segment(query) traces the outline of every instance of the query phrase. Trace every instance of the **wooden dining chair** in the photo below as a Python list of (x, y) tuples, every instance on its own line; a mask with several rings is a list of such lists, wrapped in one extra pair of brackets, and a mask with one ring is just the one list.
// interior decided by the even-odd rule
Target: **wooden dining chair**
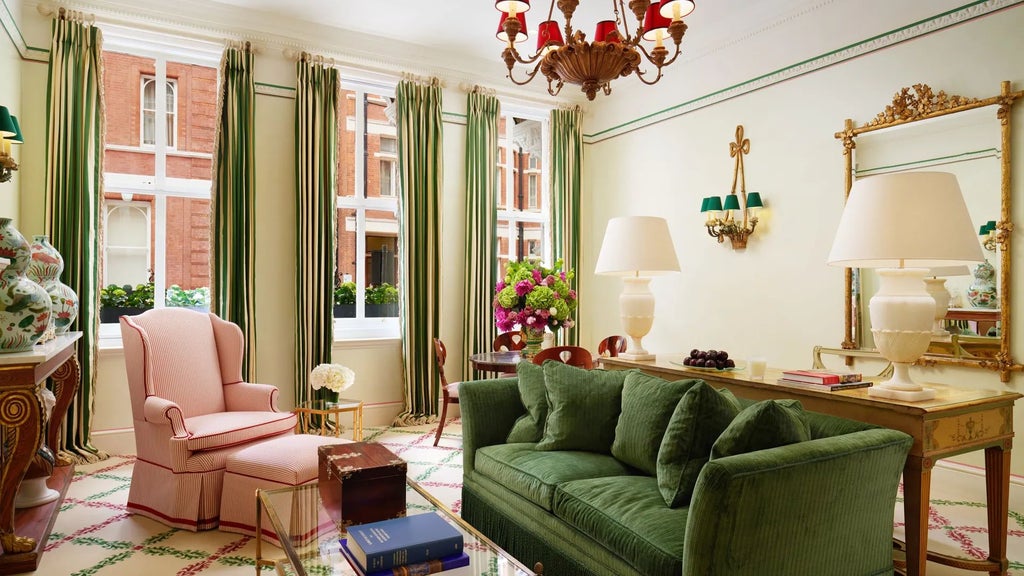
[(598, 344), (598, 356), (616, 357), (621, 353), (626, 351), (627, 347), (627, 340), (625, 336), (617, 335), (613, 335), (605, 338)]
[(438, 338), (434, 338), (433, 341), (438, 373), (440, 381), (443, 398), (443, 403), (433, 446), (437, 446), (442, 433), (446, 417), (448, 404), (459, 404), (459, 393), (458, 395), (459, 382), (452, 383), (448, 383), (445, 375), (444, 368), (447, 354), (445, 344)]
[(533, 362), (539, 365), (543, 364), (546, 360), (555, 360), (570, 365), (586, 369), (593, 369), (593, 360), (592, 353), (584, 347), (574, 346), (555, 346), (543, 350), (533, 357)]
[(494, 352), (516, 351), (525, 348), (526, 344), (524, 334), (520, 331), (511, 331), (500, 334), (494, 339), (492, 347)]

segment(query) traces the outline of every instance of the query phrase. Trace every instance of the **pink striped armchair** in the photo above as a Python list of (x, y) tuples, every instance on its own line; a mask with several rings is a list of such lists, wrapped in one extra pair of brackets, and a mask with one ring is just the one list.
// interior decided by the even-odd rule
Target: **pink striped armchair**
[(230, 454), (265, 439), (294, 433), (295, 415), (277, 410), (278, 389), (271, 385), (242, 382), (241, 370), (244, 347), (242, 334), (238, 326), (212, 315), (179, 308), (151, 309), (139, 316), (121, 316), (120, 322), (131, 401), (137, 454), (128, 499), (127, 510), (175, 527), (196, 531), (218, 527), (221, 489), (226, 460)]

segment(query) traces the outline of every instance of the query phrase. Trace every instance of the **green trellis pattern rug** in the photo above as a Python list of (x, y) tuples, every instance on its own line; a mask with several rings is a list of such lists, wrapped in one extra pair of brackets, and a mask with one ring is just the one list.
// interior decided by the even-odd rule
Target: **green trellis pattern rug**
[[(214, 530), (196, 533), (172, 529), (149, 519), (128, 514), (125, 509), (134, 457), (116, 456), (102, 462), (79, 467), (57, 519), (37, 574), (49, 576), (189, 575), (250, 576), (254, 573), (255, 541), (249, 537)], [(938, 467), (933, 473), (930, 518), (930, 548), (968, 558), (987, 557), (987, 536), (983, 478)], [(460, 421), (447, 424), (439, 447), (432, 447), (434, 425), (399, 428), (366, 428), (365, 439), (385, 444), (409, 463), (409, 474), (458, 514), (461, 504), (462, 451)], [(1024, 489), (1019, 483), (1011, 486), (1009, 529), (1010, 575), (1024, 576)], [(965, 573), (930, 563), (929, 574), (933, 576), (961, 575)], [(902, 504), (895, 511), (895, 535), (903, 536)], [(277, 548), (267, 545), (264, 556), (283, 557)], [(274, 574), (269, 568), (263, 574)]]

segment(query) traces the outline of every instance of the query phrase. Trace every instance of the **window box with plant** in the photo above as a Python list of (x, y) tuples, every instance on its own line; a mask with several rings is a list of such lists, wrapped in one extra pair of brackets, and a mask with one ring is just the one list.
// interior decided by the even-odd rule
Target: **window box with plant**
[(100, 318), (102, 323), (117, 323), (120, 316), (125, 315), (136, 315), (154, 307), (154, 286), (151, 282), (134, 286), (128, 284), (121, 286), (111, 284), (100, 290)]
[[(371, 318), (380, 317), (398, 317), (398, 288), (387, 283), (382, 283), (376, 286), (370, 285), (365, 288), (365, 317)], [(356, 292), (357, 288), (354, 282), (348, 281), (336, 286), (334, 292), (334, 318), (356, 318)]]
[(165, 305), (168, 307), (181, 307), (203, 312), (209, 312), (209, 287), (201, 287), (193, 289), (184, 289), (175, 284), (169, 287), (166, 291)]

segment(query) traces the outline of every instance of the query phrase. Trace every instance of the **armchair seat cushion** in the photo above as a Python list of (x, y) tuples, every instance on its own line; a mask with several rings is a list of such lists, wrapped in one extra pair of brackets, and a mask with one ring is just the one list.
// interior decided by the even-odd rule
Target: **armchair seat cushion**
[(190, 435), (186, 443), (187, 450), (200, 451), (215, 450), (281, 434), (293, 430), (296, 423), (295, 414), (284, 412), (244, 412), (223, 412), (192, 417), (185, 420), (186, 427)]
[(666, 506), (654, 477), (637, 475), (586, 479), (567, 482), (557, 487), (553, 502), (553, 513), (576, 529), (610, 550), (614, 550), (640, 574), (681, 574), (687, 520), (689, 506), (670, 508)]
[(475, 467), (477, 473), (492, 479), (521, 496), (550, 511), (555, 490), (560, 483), (578, 479), (631, 474), (629, 468), (609, 455), (578, 451), (537, 451), (532, 442), (489, 446), (477, 451)]

